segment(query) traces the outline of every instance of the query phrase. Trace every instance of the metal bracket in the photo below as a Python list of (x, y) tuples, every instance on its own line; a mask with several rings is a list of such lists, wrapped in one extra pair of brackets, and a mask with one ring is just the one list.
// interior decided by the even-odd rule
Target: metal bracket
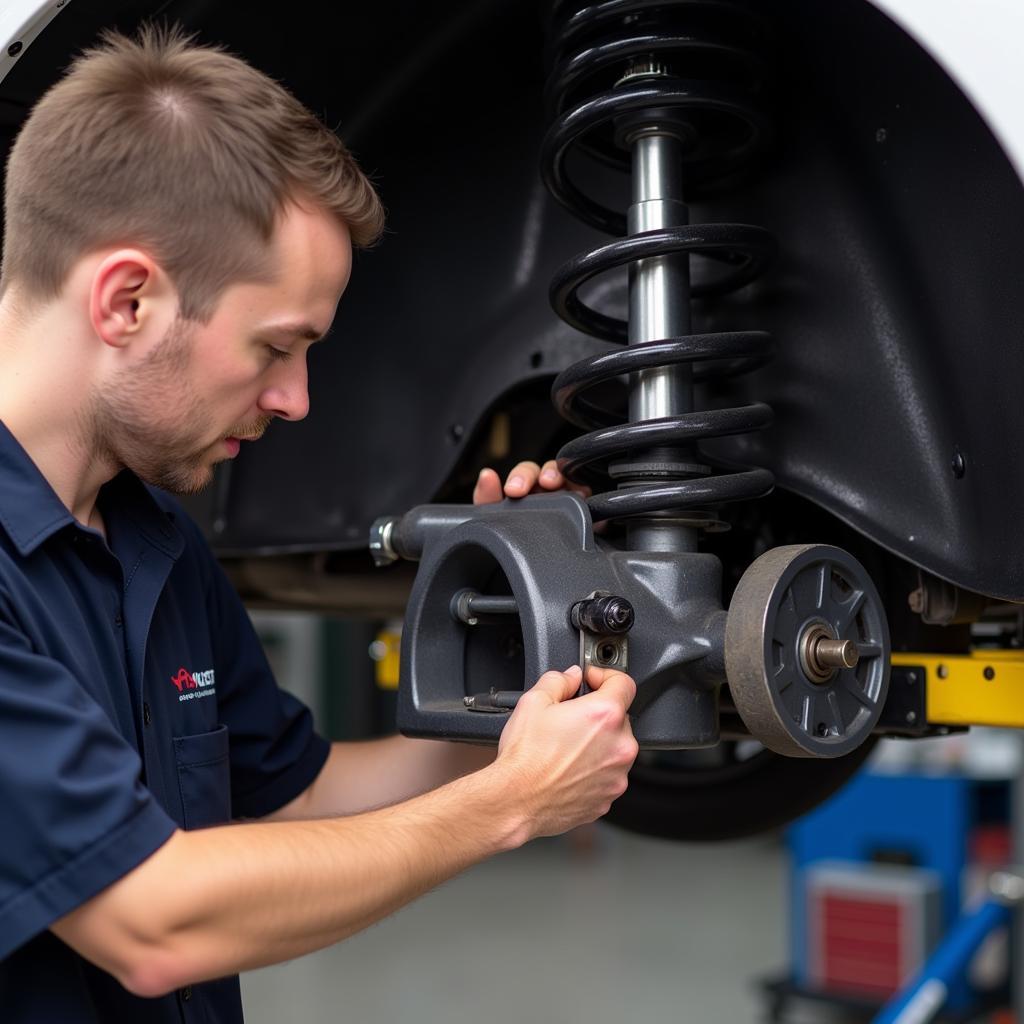
[(896, 660), (898, 656), (894, 656), (886, 702), (874, 731), (878, 735), (890, 737), (917, 738), (948, 735), (952, 733), (965, 731), (965, 727), (938, 723), (929, 721), (927, 707), (928, 682), (927, 671), (922, 664), (903, 664)]

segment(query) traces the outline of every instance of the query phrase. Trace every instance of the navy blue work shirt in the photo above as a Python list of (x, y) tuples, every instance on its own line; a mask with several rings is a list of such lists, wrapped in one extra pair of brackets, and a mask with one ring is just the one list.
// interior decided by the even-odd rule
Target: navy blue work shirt
[[(308, 788), (325, 762), (329, 744), (314, 732), (309, 710), (277, 688), (247, 614), (198, 530), (174, 500), (125, 471), (102, 488), (98, 501), (108, 537), (78, 524), (7, 428), (0, 422), (0, 1020), (7, 1024), (105, 1024), (115, 1021), (219, 1024), (243, 1019), (237, 977), (196, 984), (158, 999), (140, 999), (49, 933), (48, 926), (135, 868), (163, 844), (176, 828), (191, 829), (270, 814)], [(204, 866), (197, 862), (178, 881), (184, 890)]]

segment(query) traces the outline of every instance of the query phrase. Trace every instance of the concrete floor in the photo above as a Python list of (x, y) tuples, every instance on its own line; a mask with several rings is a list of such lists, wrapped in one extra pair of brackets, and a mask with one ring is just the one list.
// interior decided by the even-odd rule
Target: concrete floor
[(243, 976), (242, 988), (247, 1024), (436, 1024), (618, 1024), (626, 1020), (640, 1024), (750, 1024), (762, 1020), (754, 979), (781, 970), (786, 964), (786, 867), (783, 849), (773, 840), (685, 847), (596, 826), (589, 854), (585, 842), (547, 839), (481, 865), (366, 932), (326, 951)]

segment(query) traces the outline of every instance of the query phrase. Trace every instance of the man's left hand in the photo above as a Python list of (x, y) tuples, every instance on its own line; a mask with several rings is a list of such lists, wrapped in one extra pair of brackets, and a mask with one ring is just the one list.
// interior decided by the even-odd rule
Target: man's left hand
[(531, 461), (521, 462), (512, 469), (503, 486), (496, 471), (487, 467), (481, 471), (473, 493), (473, 504), (498, 503), (503, 497), (520, 498), (532, 493), (550, 492), (564, 489), (573, 491), (586, 497), (591, 494), (590, 488), (567, 480), (560, 471), (555, 460), (550, 460), (541, 466)]

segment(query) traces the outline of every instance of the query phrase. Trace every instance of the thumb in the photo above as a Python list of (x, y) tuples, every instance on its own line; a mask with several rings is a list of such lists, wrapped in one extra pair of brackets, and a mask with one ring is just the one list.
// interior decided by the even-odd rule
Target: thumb
[(627, 710), (635, 697), (637, 688), (634, 680), (624, 672), (614, 669), (590, 666), (587, 676), (587, 683), (594, 690), (600, 689), (604, 692), (621, 701)]
[(530, 692), (534, 690), (539, 691), (547, 695), (553, 703), (559, 703), (569, 699), (578, 692), (582, 679), (582, 671), (579, 666), (573, 665), (564, 672), (553, 670), (542, 675)]

